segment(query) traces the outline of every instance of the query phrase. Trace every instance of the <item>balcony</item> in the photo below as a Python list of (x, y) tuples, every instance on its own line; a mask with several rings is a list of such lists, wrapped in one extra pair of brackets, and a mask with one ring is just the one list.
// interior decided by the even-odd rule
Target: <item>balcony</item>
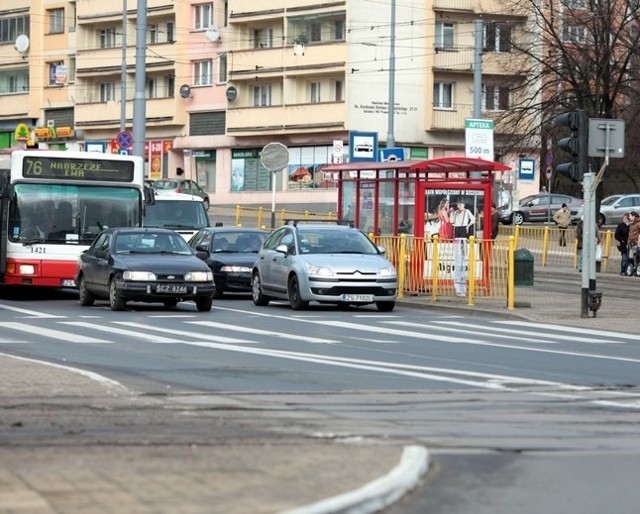
[(255, 80), (256, 77), (263, 78), (286, 75), (298, 75), (343, 72), (347, 58), (347, 46), (344, 41), (334, 43), (307, 45), (303, 56), (294, 55), (292, 47), (250, 50), (233, 52), (233, 63), (243, 63), (243, 68), (237, 66), (229, 72), (230, 79), (234, 81), (245, 80)]
[(457, 46), (459, 47), (443, 48), (435, 48), (434, 66), (433, 64), (434, 70), (455, 71), (471, 73), (473, 71), (474, 53), (473, 47), (469, 46)]
[[(75, 120), (77, 128), (100, 128), (117, 127), (120, 122), (120, 115), (121, 103), (116, 100), (105, 102), (92, 101), (89, 99), (82, 103), (77, 103), (75, 109)], [(182, 125), (186, 123), (186, 114), (183, 109), (178, 109), (179, 103), (176, 98), (156, 98), (146, 100), (146, 113), (147, 125), (162, 124)], [(126, 112), (127, 119), (132, 119), (133, 107), (133, 101), (127, 101)]]
[(502, 0), (433, 0), (433, 9), (437, 11), (460, 12), (470, 12), (484, 14), (491, 14), (512, 15), (522, 17), (527, 17), (527, 10), (526, 5), (517, 5), (512, 1), (507, 7)]
[[(78, 5), (77, 11), (78, 21), (78, 25), (85, 23), (94, 23), (99, 20), (101, 22), (110, 21), (113, 19), (122, 19), (122, 2), (118, 3), (111, 3), (109, 8), (105, 9), (107, 2), (104, 0), (82, 0)], [(170, 5), (166, 0), (147, 0), (147, 12), (150, 13), (166, 7)], [(127, 5), (127, 10), (129, 14), (137, 12), (137, 0), (128, 0)], [(173, 6), (171, 10), (176, 10)]]
[(453, 104), (451, 109), (438, 108), (434, 107), (432, 113), (431, 130), (465, 130), (465, 119), (469, 118), (473, 118), (473, 105), (467, 104)]
[[(474, 118), (472, 104), (454, 104), (451, 109), (433, 108), (432, 113), (432, 117), (430, 130), (457, 131), (465, 131), (465, 119), (470, 118)], [(533, 122), (532, 115), (526, 115), (522, 116), (515, 112), (509, 111), (483, 111), (481, 114), (481, 119), (489, 119), (495, 122), (494, 129), (494, 133), (499, 134), (509, 133), (510, 134), (524, 134), (530, 131)]]
[(30, 110), (30, 97), (29, 90), (19, 93), (0, 94), (0, 119), (6, 119), (18, 117), (32, 117)]
[[(282, 106), (236, 108), (229, 108), (227, 112), (227, 135), (259, 135), (267, 133), (272, 134), (302, 133), (321, 132), (332, 130), (341, 130), (345, 128), (346, 111), (345, 102), (329, 102), (325, 103), (301, 104)], [(264, 124), (267, 119), (272, 124)]]
[[(78, 76), (99, 75), (118, 73), (121, 71), (122, 57), (122, 46), (115, 46), (117, 47), (86, 49), (77, 51), (77, 59), (76, 68)], [(151, 68), (155, 70), (164, 67), (171, 70), (175, 66), (176, 54), (176, 45), (168, 44), (153, 45), (153, 50), (163, 57), (147, 52), (146, 61), (147, 69)], [(135, 48), (128, 46), (127, 53), (127, 65), (129, 69), (135, 67)]]

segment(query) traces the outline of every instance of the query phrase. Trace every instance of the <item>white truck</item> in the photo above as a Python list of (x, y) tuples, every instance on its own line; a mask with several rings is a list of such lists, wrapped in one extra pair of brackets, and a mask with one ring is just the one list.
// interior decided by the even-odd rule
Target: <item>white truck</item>
[(210, 226), (209, 217), (202, 198), (186, 194), (176, 193), (155, 194), (153, 203), (145, 205), (145, 210), (143, 222), (143, 226), (157, 228), (165, 228), (173, 230), (179, 234), (187, 241), (200, 229)]

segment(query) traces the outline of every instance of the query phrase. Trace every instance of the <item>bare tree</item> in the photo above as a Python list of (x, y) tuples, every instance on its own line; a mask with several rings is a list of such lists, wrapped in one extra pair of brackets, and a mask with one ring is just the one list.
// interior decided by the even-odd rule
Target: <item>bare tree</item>
[[(542, 163), (549, 149), (554, 152), (554, 164), (565, 161), (570, 157), (555, 151), (555, 144), (560, 136), (552, 120), (560, 113), (575, 109), (584, 109), (589, 118), (617, 118), (626, 120), (626, 158), (612, 159), (605, 189), (626, 188), (640, 189), (640, 163), (640, 145), (636, 126), (640, 115), (640, 0), (513, 0), (513, 13), (522, 13), (527, 18), (522, 23), (521, 30), (513, 32), (512, 45), (514, 51), (525, 56), (525, 67), (519, 74), (526, 77), (526, 82), (511, 84), (512, 94), (519, 99), (511, 113), (511, 119), (537, 119), (540, 125), (533, 128), (542, 142), (541, 153)], [(553, 190), (580, 188), (559, 176)], [(515, 147), (523, 143), (514, 136), (509, 143)], [(552, 142), (551, 148), (546, 147), (548, 141)]]

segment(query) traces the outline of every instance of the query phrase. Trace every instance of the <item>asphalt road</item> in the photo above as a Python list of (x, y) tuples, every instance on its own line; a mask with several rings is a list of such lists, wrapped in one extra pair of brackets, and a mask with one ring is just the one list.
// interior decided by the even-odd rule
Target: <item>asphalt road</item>
[[(73, 292), (37, 293), (21, 299), (5, 292), (0, 296), (0, 352), (59, 363), (100, 373), (150, 397), (192, 402), (200, 408), (228, 406), (225, 415), (241, 419), (247, 435), (267, 430), (278, 436), (336, 437), (365, 440), (379, 445), (422, 444), (431, 450), (435, 466), (422, 487), (388, 510), (393, 513), (576, 512), (603, 512), (604, 498), (616, 498), (616, 506), (606, 509), (608, 513), (634, 512), (640, 498), (631, 481), (640, 473), (638, 426), (640, 418), (638, 393), (640, 353), (635, 336), (560, 326), (398, 307), (394, 312), (382, 315), (372, 307), (342, 311), (320, 306), (298, 313), (281, 303), (258, 309), (246, 296), (217, 301), (211, 313), (199, 313), (188, 303), (171, 310), (141, 304), (123, 312), (110, 312), (106, 303), (90, 309), (78, 306)], [(157, 423), (155, 437), (171, 439), (171, 424)], [(206, 423), (193, 422), (193, 434), (206, 430)], [(22, 432), (26, 445), (39, 434)], [(563, 284), (549, 282), (550, 290)], [(146, 424), (131, 424), (141, 431)], [(125, 429), (118, 437), (128, 437)]]

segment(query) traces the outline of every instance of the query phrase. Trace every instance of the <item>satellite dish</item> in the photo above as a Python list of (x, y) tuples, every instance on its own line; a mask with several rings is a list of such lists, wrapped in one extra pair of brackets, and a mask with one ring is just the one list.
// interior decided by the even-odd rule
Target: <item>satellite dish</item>
[(182, 84), (180, 88), (179, 93), (182, 98), (187, 98), (190, 96), (191, 88), (188, 84)]
[(21, 34), (16, 38), (15, 43), (15, 48), (18, 52), (22, 54), (26, 52), (29, 48), (30, 44), (30, 41), (28, 36), (24, 34)]
[(206, 36), (210, 41), (214, 42), (218, 42), (220, 38), (220, 35), (219, 30), (216, 26), (212, 26), (206, 30)]
[(237, 89), (233, 86), (231, 86), (226, 89), (226, 97), (228, 101), (233, 101), (236, 99), (237, 95)]

